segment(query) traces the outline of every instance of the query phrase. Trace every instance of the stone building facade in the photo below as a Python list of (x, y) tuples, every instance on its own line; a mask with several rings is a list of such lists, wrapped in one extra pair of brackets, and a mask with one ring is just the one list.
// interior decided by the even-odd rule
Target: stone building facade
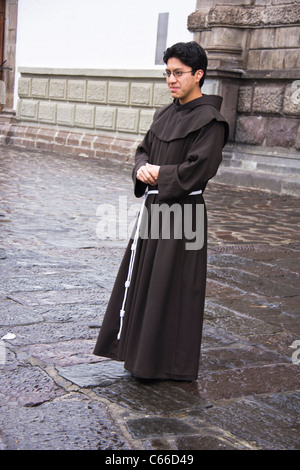
[[(236, 77), (231, 79), (232, 85), (238, 84), (237, 102), (232, 104), (236, 111), (234, 137), (227, 148), (227, 165), (234, 168), (259, 170), (255, 173), (259, 179), (259, 172), (266, 171), (282, 176), (282, 182), (288, 173), (295, 177), (295, 187), (299, 173), (300, 123), (300, 2), (293, 0), (198, 0), (198, 10), (188, 17), (188, 28), (195, 33), (195, 38), (208, 52), (210, 68), (218, 75), (227, 70), (236, 71)], [(273, 184), (277, 186), (281, 182), (277, 179)], [(242, 172), (239, 179), (243, 180)]]
[[(187, 20), (187, 27), (194, 35), (194, 39), (202, 45), (208, 53), (209, 65), (204, 92), (223, 95), (222, 111), (230, 124), (230, 140), (225, 148), (223, 164), (217, 177), (219, 181), (261, 188), (288, 194), (300, 194), (300, 120), (300, 0), (198, 0), (196, 10), (190, 14)], [(0, 144), (48, 150), (83, 156), (104, 156), (132, 163), (136, 147), (149, 127), (155, 110), (171, 101), (161, 70), (101, 70), (29, 68), (24, 67), (19, 70), (21, 74), (18, 85), (18, 103), (15, 121), (0, 120)], [(7, 0), (13, 4), (17, 0)]]

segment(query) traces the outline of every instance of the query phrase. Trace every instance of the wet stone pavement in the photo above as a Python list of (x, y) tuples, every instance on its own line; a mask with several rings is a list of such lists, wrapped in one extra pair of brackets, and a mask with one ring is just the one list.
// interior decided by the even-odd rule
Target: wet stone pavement
[(1, 231), (0, 260), (1, 275), (0, 296), (0, 449), (41, 450), (147, 450), (151, 451), (232, 450), (299, 449), (300, 340), (299, 307), (300, 244), (299, 239), (299, 199), (209, 182), (205, 196), (209, 217), (209, 247), (207, 292), (203, 341), (198, 381), (190, 383), (166, 381), (145, 383), (134, 380), (124, 369), (121, 363), (93, 356), (92, 352), (117, 270), (127, 241), (127, 233), (117, 231), (118, 237), (102, 238), (97, 230), (103, 207), (117, 210), (126, 203), (131, 220), (140, 202), (132, 196), (131, 169), (123, 164), (24, 151), (0, 147)]

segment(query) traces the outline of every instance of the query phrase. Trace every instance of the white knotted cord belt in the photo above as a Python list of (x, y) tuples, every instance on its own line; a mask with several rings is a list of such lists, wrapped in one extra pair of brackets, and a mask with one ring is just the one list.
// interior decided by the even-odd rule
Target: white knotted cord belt
[[(117, 340), (119, 340), (121, 335), (123, 324), (123, 319), (125, 315), (125, 308), (127, 297), (128, 291), (130, 286), (135, 257), (136, 253), (136, 249), (143, 215), (144, 211), (145, 205), (148, 195), (154, 194), (158, 194), (158, 190), (149, 190), (145, 193), (144, 197), (139, 214), (136, 226), (135, 234), (133, 240), (131, 247), (131, 254), (126, 282), (125, 283), (125, 290), (122, 305), (120, 312), (120, 326), (119, 331), (117, 336)], [(197, 190), (199, 191), (194, 191), (188, 194), (190, 196), (202, 194), (202, 190)]]

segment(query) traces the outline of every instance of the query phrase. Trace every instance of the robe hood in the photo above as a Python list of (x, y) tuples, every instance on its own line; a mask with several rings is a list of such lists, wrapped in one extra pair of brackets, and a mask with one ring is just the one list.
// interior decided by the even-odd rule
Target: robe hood
[(185, 138), (190, 133), (197, 131), (214, 120), (223, 122), (226, 129), (224, 146), (228, 139), (229, 129), (228, 124), (224, 117), (221, 115), (220, 110), (223, 98), (216, 95), (204, 95), (185, 104), (181, 105), (178, 99), (174, 99), (172, 103), (156, 111), (150, 130), (161, 140), (168, 142), (177, 139)]

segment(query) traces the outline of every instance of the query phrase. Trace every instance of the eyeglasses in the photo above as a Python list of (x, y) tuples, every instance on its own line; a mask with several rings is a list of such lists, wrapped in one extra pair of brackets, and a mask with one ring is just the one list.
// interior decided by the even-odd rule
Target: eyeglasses
[(175, 79), (179, 78), (183, 75), (181, 74), (187, 73), (191, 73), (194, 71), (190, 70), (192, 71), (185, 71), (187, 72), (181, 71), (177, 71), (171, 72), (172, 71), (167, 71), (162, 75), (166, 78), (170, 78), (171, 75), (173, 75)]

